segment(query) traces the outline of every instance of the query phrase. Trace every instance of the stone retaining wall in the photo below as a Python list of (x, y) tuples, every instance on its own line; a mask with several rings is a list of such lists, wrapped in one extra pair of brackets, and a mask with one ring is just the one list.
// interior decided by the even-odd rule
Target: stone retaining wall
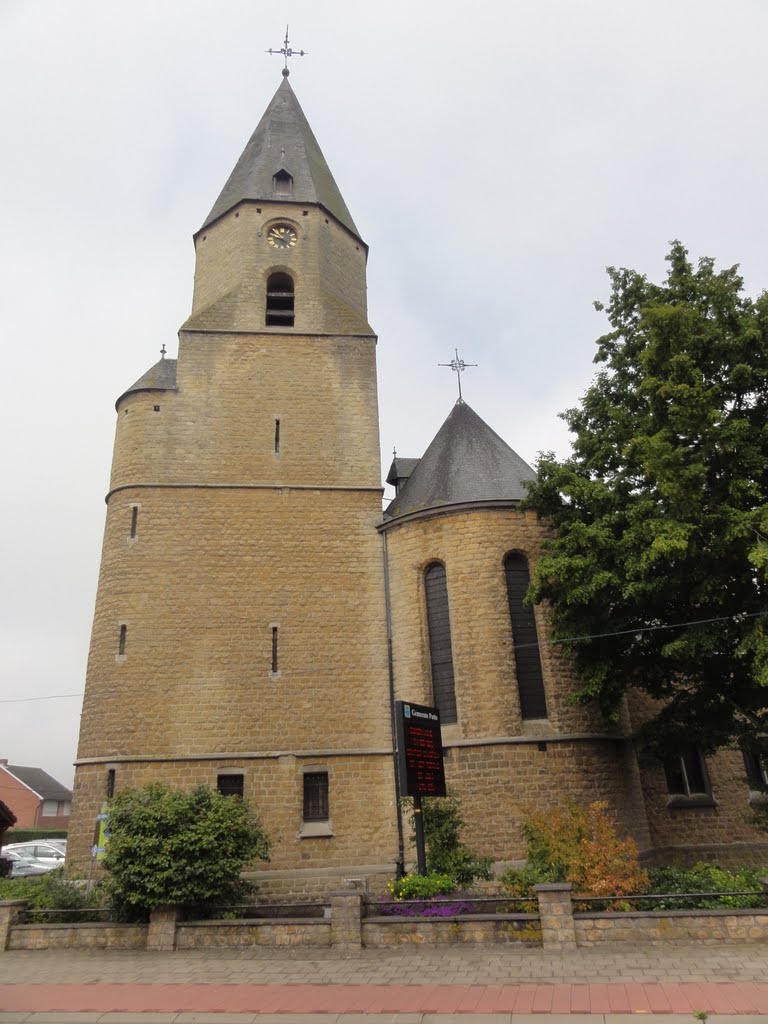
[(185, 922), (176, 926), (176, 949), (252, 946), (307, 946), (314, 947), (331, 945), (331, 921), (324, 919), (288, 919), (262, 918), (264, 919), (216, 920), (200, 922)]
[(10, 929), (7, 948), (11, 950), (28, 950), (81, 948), (102, 949), (106, 948), (119, 949), (135, 949), (146, 948), (148, 925), (141, 925), (89, 922), (85, 923), (42, 924), (14, 924)]
[(574, 915), (577, 946), (591, 946), (606, 942), (658, 943), (672, 941), (695, 941), (707, 944), (731, 941), (755, 941), (768, 939), (768, 911), (746, 909), (742, 910), (680, 910), (579, 914)]
[(369, 917), (363, 921), (362, 932), (363, 945), (367, 947), (387, 947), (411, 944), (429, 945), (438, 944), (475, 943), (541, 945), (542, 933), (537, 914), (515, 915), (500, 914), (490, 915), (457, 916), (448, 918), (406, 918), (386, 916)]

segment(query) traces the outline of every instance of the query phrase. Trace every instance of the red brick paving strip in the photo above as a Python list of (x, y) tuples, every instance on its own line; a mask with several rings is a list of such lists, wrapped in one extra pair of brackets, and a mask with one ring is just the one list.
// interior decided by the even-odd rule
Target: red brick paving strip
[(735, 1014), (768, 1013), (768, 984), (751, 982), (671, 983), (630, 983), (602, 984), (434, 985), (170, 984), (0, 984), (0, 1009), (7, 1012), (107, 1012), (212, 1013), (222, 1012), (264, 1013), (493, 1013), (635, 1013), (639, 1014), (672, 1013), (689, 1015), (694, 1011)]

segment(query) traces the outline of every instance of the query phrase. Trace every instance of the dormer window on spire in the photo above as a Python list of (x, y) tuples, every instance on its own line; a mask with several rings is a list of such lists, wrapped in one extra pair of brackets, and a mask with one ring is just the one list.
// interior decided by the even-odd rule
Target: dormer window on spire
[(273, 177), (273, 188), (275, 192), (282, 194), (292, 194), (294, 181), (290, 173), (283, 168), (278, 171)]

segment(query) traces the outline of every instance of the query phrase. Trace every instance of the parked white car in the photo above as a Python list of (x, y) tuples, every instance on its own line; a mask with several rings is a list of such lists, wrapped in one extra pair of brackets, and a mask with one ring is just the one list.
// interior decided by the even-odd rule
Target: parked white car
[(0, 856), (11, 861), (10, 878), (37, 876), (47, 874), (53, 868), (43, 864), (31, 856), (24, 853), (3, 848), (0, 852)]
[(14, 852), (34, 858), (49, 869), (64, 866), (65, 852), (57, 847), (41, 841), (28, 841), (16, 844), (9, 844), (3, 847), (4, 852), (9, 851)]

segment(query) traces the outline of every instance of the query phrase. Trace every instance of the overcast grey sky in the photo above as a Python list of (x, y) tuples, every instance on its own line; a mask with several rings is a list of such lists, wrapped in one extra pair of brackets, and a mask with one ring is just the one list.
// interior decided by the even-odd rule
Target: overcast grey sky
[[(591, 301), (607, 297), (606, 265), (624, 265), (661, 278), (669, 239), (680, 238), (695, 256), (713, 255), (722, 266), (739, 262), (751, 295), (768, 286), (766, 136), (768, 5), (762, 0), (518, 0), (389, 0), (385, 3), (291, 0), (278, 7), (246, 0), (66, 0), (0, 0), (0, 328), (3, 350), (0, 643), (0, 700), (82, 692), (103, 529), (116, 397), (156, 360), (162, 343), (175, 356), (177, 331), (190, 309), (194, 252), (192, 240), (279, 82), (281, 62), (263, 51), (280, 46), (288, 19), (292, 44), (310, 54), (293, 62), (293, 85), (362, 235), (369, 244), (369, 319), (378, 332), (382, 455), (420, 456), (455, 399), (455, 374), (436, 366), (454, 353), (479, 366), (464, 376), (465, 398), (529, 462), (544, 448), (568, 454), (567, 432), (556, 414), (576, 402), (593, 375), (594, 341), (606, 327)], [(80, 711), (77, 697), (0, 704), (0, 758), (43, 768), (71, 785)]]

